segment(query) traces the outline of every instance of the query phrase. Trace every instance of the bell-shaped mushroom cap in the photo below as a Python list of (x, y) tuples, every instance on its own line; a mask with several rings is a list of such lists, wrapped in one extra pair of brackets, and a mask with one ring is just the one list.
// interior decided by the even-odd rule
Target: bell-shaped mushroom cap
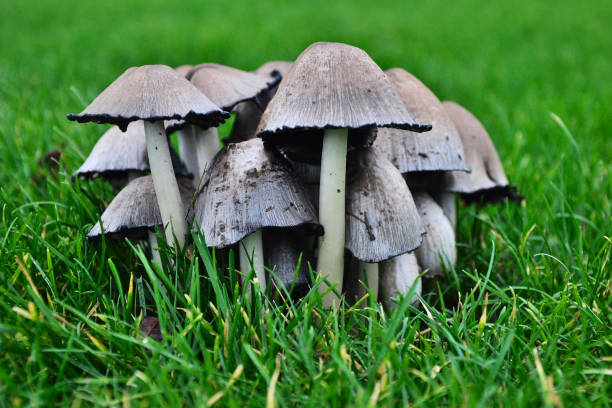
[(345, 44), (320, 42), (311, 45), (298, 57), (281, 83), (275, 96), (270, 102), (263, 115), (257, 132), (260, 137), (266, 138), (289, 131), (332, 128), (394, 127), (419, 131), (427, 131), (431, 128), (417, 123), (408, 111), (385, 74), (363, 50)]
[(523, 197), (516, 193), (516, 187), (510, 185), (504, 171), (498, 154), (486, 130), (479, 120), (466, 109), (454, 102), (446, 101), (442, 103), (460, 134), (465, 151), (467, 164), (472, 169), (471, 173), (455, 172), (446, 177), (447, 191), (461, 193), (463, 198), (469, 201), (476, 201), (483, 198), (489, 201), (497, 201), (506, 197), (520, 201)]
[(420, 276), (421, 270), (415, 254), (411, 252), (379, 263), (379, 297), (389, 308), (394, 309), (396, 305), (394, 301), (398, 294), (406, 297), (413, 289), (413, 295), (410, 301), (414, 303), (421, 294), (422, 288)]
[(293, 62), (287, 61), (269, 61), (260, 66), (255, 72), (262, 75), (277, 76), (273, 73), (277, 72), (283, 78), (288, 72), (293, 64)]
[(241, 143), (228, 145), (217, 154), (204, 175), (202, 188), (197, 198), (195, 209), (195, 217), (206, 239), (208, 245), (222, 248), (233, 244), (255, 231), (265, 227), (292, 227), (306, 224), (320, 230), (314, 205), (309, 200), (305, 188), (292, 173), (290, 165), (275, 151), (265, 147), (261, 139), (252, 139)]
[[(98, 141), (85, 161), (73, 176), (90, 179), (101, 177), (108, 180), (127, 178), (127, 172), (135, 172), (146, 173), (150, 171), (143, 121), (136, 121), (129, 124), (126, 132), (122, 132), (118, 127), (114, 126), (104, 133)], [(170, 148), (172, 164), (176, 175), (186, 177), (191, 176), (186, 168), (174, 150)]]
[[(288, 291), (292, 289), (291, 295), (294, 299), (298, 299), (304, 296), (309, 289), (311, 284), (310, 280), (309, 263), (313, 264), (313, 255), (309, 243), (308, 233), (301, 228), (266, 228), (263, 232), (263, 238), (265, 265), (274, 271), (276, 279), (273, 281), (269, 275), (266, 280), (276, 285), (282, 285)], [(299, 271), (297, 267), (299, 261), (300, 265)]]
[(427, 277), (439, 276), (443, 275), (443, 263), (448, 268), (456, 263), (456, 252), (454, 228), (444, 214), (442, 209), (429, 194), (422, 192), (415, 192), (413, 196), (426, 232), (421, 246), (415, 250), (419, 265), (424, 269), (428, 269)]
[[(146, 238), (146, 233), (149, 229), (162, 224), (161, 216), (151, 176), (143, 176), (133, 180), (117, 194), (101, 216), (101, 220), (104, 227), (104, 234), (113, 239), (121, 239), (125, 238), (142, 239)], [(194, 191), (190, 179), (178, 178), (179, 190), (187, 214)], [(98, 221), (88, 234), (88, 238), (93, 239), (100, 238), (102, 231)]]
[(420, 245), (424, 231), (419, 215), (411, 194), (401, 174), (384, 156), (377, 153), (372, 149), (361, 149), (349, 154), (347, 166), (346, 225), (345, 247), (359, 260), (370, 263), (380, 262), (413, 250)]
[(107, 123), (117, 125), (121, 130), (125, 131), (129, 122), (141, 119), (151, 121), (175, 119), (184, 119), (203, 128), (213, 127), (223, 122), (230, 115), (218, 107), (183, 77), (170, 67), (162, 65), (147, 65), (139, 67), (132, 67), (127, 70), (104, 90), (86, 109), (79, 114), (69, 114), (67, 119), (83, 122)]
[(243, 101), (249, 100), (254, 98), (279, 82), (280, 77), (274, 77), (244, 71), (234, 68), (222, 65), (211, 63), (204, 63), (196, 66), (190, 71), (187, 77), (196, 88), (197, 88), (218, 106), (227, 111), (232, 110), (235, 105)]
[(184, 77), (186, 77), (188, 73), (192, 70), (193, 66), (191, 65), (183, 65), (176, 67), (175, 70), (180, 75)]
[(461, 139), (451, 119), (439, 100), (419, 79), (401, 68), (396, 68), (385, 71), (409, 111), (419, 123), (432, 123), (432, 129), (428, 133), (422, 134), (400, 129), (384, 128), (378, 128), (374, 146), (386, 156), (402, 173), (420, 171), (455, 170), (468, 171), (465, 161), (465, 155)]

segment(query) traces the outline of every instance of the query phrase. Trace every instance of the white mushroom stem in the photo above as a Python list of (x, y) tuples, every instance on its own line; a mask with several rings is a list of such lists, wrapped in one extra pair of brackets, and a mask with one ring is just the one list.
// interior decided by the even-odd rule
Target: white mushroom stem
[(258, 230), (242, 239), (239, 245), (240, 249), (240, 266), (241, 270), (245, 276), (250, 272), (251, 264), (253, 268), (261, 291), (265, 291), (266, 287), (266, 282), (264, 266), (263, 243), (261, 230)]
[(454, 230), (456, 230), (457, 222), (457, 201), (456, 194), (447, 192), (444, 192), (433, 195), (434, 199), (442, 209), (445, 215), (450, 222)]
[(198, 159), (196, 151), (196, 141), (193, 126), (189, 125), (177, 131), (179, 152), (182, 159), (185, 163), (189, 172), (193, 174), (193, 179), (194, 187), (197, 187), (200, 178), (198, 174), (199, 170)]
[(196, 177), (199, 180), (201, 176), (213, 158), (220, 149), (218, 134), (218, 131), (216, 127), (210, 127), (212, 128), (204, 129), (196, 128), (195, 133), (197, 158), (198, 164), (198, 173)]
[(168, 141), (165, 132), (163, 121), (150, 122), (146, 121), (144, 122), (148, 156), (156, 195), (165, 231), (166, 240), (171, 247), (174, 243), (174, 235), (176, 237), (179, 247), (183, 247), (187, 230), (187, 226), (185, 214), (173, 168), (170, 156)]
[(372, 294), (374, 301), (377, 301), (378, 296), (379, 278), (379, 267), (378, 263), (368, 263), (360, 261), (359, 264), (359, 270), (362, 271), (364, 278), (363, 282), (367, 285), (370, 293)]
[[(348, 129), (326, 129), (324, 133), (321, 162), (321, 170), (319, 196), (319, 220), (324, 229), (324, 235), (320, 238), (317, 270), (318, 274), (327, 278), (328, 282), (336, 291), (341, 292), (344, 272), (345, 220), (345, 194), (346, 162), (348, 135)], [(333, 291), (323, 297), (323, 307), (331, 307), (338, 299)], [(320, 285), (320, 293), (328, 289), (325, 285)]]
[(151, 261), (158, 264), (160, 266), (162, 266), (161, 258), (159, 252), (159, 251), (156, 234), (154, 231), (149, 230), (148, 232), (148, 236), (149, 244), (151, 252)]

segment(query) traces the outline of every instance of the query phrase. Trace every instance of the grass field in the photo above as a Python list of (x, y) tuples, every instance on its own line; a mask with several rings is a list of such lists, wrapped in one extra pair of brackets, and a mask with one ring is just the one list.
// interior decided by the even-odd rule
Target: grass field
[[(377, 406), (610, 406), (612, 393), (612, 165), (612, 38), (609, 27), (612, 11), (609, 1), (505, 1), (493, 2), (311, 1), (307, 2), (187, 1), (172, 5), (158, 0), (123, 2), (4, 0), (0, 10), (0, 406), (86, 405), (131, 406)], [(424, 293), (425, 307), (414, 308), (404, 301), (393, 314), (385, 314), (379, 306), (322, 311), (316, 290), (298, 305), (263, 307), (259, 295), (251, 305), (237, 288), (234, 274), (217, 285), (216, 259), (197, 238), (192, 263), (177, 258), (175, 271), (152, 270), (129, 244), (97, 246), (87, 243), (84, 237), (114, 194), (103, 182), (71, 182), (70, 174), (79, 166), (105, 127), (67, 122), (65, 114), (79, 111), (128, 66), (163, 62), (171, 66), (211, 61), (251, 70), (269, 60), (294, 59), (308, 44), (319, 40), (342, 41), (364, 48), (383, 69), (400, 66), (419, 76), (440, 98), (456, 100), (476, 114), (488, 129), (498, 149), (508, 175), (527, 197), (523, 204), (459, 209), (458, 266), (443, 282)], [(165, 330), (161, 344), (136, 335), (139, 317), (156, 312)], [(60, 171), (55, 175), (40, 159), (53, 149), (61, 150)]]

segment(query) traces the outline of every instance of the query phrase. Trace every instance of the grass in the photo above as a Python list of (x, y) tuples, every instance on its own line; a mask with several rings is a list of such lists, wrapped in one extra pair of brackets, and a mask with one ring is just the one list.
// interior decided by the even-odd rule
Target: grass
[[(609, 24), (612, 14), (608, 2), (477, 2), (323, 1), (281, 4), (245, 2), (188, 1), (172, 5), (158, 0), (89, 2), (11, 0), (0, 3), (0, 271), (0, 405), (245, 406), (396, 406), (610, 406), (612, 366), (611, 302), (612, 190), (610, 127), (612, 92)], [(271, 59), (292, 59), (310, 43), (319, 40), (344, 41), (364, 48), (384, 68), (402, 66), (421, 78), (440, 98), (456, 100), (477, 114), (492, 135), (508, 174), (528, 198), (523, 204), (459, 209), (458, 264), (440, 284), (431, 285), (418, 309), (404, 302), (390, 315), (372, 303), (365, 309), (344, 307), (334, 313), (323, 311), (315, 290), (300, 304), (277, 305), (257, 296), (249, 302), (237, 285), (235, 273), (222, 274), (221, 259), (196, 236), (192, 261), (176, 256), (174, 268), (152, 269), (136, 245), (88, 244), (84, 236), (114, 195), (102, 182), (71, 182), (69, 175), (81, 163), (105, 127), (68, 123), (64, 114), (78, 111), (126, 67), (151, 63), (179, 64), (214, 61), (250, 70)], [(158, 313), (163, 327), (163, 342), (147, 340), (137, 334), (139, 319), (148, 314)], [(60, 170), (55, 174), (40, 160), (51, 150), (61, 150)]]

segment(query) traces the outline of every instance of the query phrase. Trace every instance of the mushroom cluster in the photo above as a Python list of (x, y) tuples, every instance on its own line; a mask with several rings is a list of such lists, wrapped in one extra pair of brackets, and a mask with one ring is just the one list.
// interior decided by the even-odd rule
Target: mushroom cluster
[[(399, 67), (384, 72), (363, 50), (346, 44), (321, 42), (310, 45), (294, 62), (274, 61), (251, 72), (211, 63), (171, 68), (160, 64), (130, 68), (105, 89), (82, 113), (68, 115), (69, 120), (112, 124), (74, 176), (84, 178), (104, 177), (117, 187), (124, 186), (89, 233), (91, 240), (106, 234), (112, 238), (150, 238), (153, 260), (157, 259), (155, 227), (163, 229), (169, 247), (184, 248), (191, 229), (201, 232), (210, 247), (237, 249), (243, 278), (253, 277), (261, 290), (280, 289), (298, 299), (311, 288), (313, 276), (323, 281), (318, 285), (325, 306), (333, 306), (343, 294), (351, 301), (368, 293), (391, 308), (398, 296), (419, 297), (422, 277), (440, 276), (456, 262), (455, 236), (457, 194), (467, 201), (489, 202), (518, 197), (508, 182), (495, 148), (482, 124), (464, 108), (453, 102), (442, 102), (418, 79)], [(216, 128), (233, 113), (237, 115), (227, 144), (222, 148)], [(180, 157), (169, 147), (168, 134), (177, 131)]]

